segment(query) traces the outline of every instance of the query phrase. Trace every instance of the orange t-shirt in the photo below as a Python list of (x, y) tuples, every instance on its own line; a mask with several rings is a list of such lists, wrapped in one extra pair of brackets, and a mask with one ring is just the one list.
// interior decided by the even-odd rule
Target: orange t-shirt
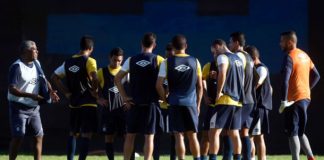
[(287, 55), (289, 55), (292, 61), (293, 66), (292, 67), (291, 75), (289, 80), (288, 95), (288, 101), (296, 101), (304, 99), (310, 99), (310, 86), (309, 82), (310, 72), (314, 67), (314, 65), (312, 61), (308, 55), (303, 51), (297, 48), (293, 50)]

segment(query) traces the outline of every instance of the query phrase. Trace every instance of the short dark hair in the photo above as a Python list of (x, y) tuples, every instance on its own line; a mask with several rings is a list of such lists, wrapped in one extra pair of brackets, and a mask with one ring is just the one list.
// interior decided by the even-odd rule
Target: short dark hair
[(180, 50), (185, 49), (187, 42), (186, 37), (183, 35), (180, 34), (175, 36), (172, 38), (172, 43), (173, 47), (177, 50)]
[(165, 50), (167, 51), (171, 51), (175, 49), (174, 48), (172, 44), (173, 43), (168, 43), (166, 46)]
[(244, 33), (240, 32), (234, 32), (230, 34), (230, 36), (234, 42), (238, 41), (240, 46), (245, 46), (246, 40), (245, 42), (245, 37)]
[(224, 40), (220, 39), (217, 39), (212, 42), (212, 46), (219, 45), (224, 46), (222, 45), (226, 45), (226, 42)]
[(283, 36), (291, 40), (293, 40), (297, 42), (297, 35), (295, 31), (291, 30), (292, 31), (286, 31), (281, 33), (281, 36)]
[(111, 50), (109, 56), (110, 54), (110, 58), (114, 56), (123, 56), (124, 55), (124, 51), (121, 49), (123, 48), (117, 47), (115, 48), (114, 48)]
[(156, 35), (154, 33), (150, 32), (146, 33), (145, 33), (142, 39), (142, 43), (143, 47), (146, 47), (147, 48), (152, 46), (156, 41)]
[(86, 35), (84, 37), (83, 35), (80, 41), (80, 48), (81, 50), (85, 50), (92, 49), (94, 45), (94, 41), (92, 37), (93, 36)]
[(251, 45), (252, 46), (249, 45), (244, 48), (244, 49), (247, 53), (248, 51), (248, 53), (252, 58), (253, 59), (260, 58), (260, 55), (258, 50), (255, 46)]

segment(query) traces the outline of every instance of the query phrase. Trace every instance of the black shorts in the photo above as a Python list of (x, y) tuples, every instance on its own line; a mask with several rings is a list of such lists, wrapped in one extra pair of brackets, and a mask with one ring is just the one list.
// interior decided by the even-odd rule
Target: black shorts
[(108, 108), (104, 107), (100, 110), (102, 111), (99, 113), (101, 117), (100, 118), (100, 133), (107, 135), (111, 135), (116, 133), (122, 135), (126, 133), (126, 113), (123, 108), (118, 108), (111, 111)]
[(269, 110), (265, 108), (262, 106), (258, 106), (254, 111), (253, 116), (253, 120), (251, 124), (251, 128), (249, 132), (252, 135), (269, 134), (270, 134), (270, 129), (269, 114)]
[(242, 116), (241, 123), (242, 124), (241, 127), (244, 128), (250, 128), (253, 118), (253, 114), (252, 116), (253, 112), (252, 114), (254, 108), (254, 104), (243, 104), (241, 118)]
[(25, 136), (26, 132), (31, 131), (29, 133), (33, 136), (42, 136), (44, 135), (39, 109), (40, 111), (40, 106), (34, 107), (30, 107), (20, 103), (13, 102), (9, 102), (9, 112), (10, 124), (11, 132), (13, 137), (21, 137)]
[(126, 132), (129, 133), (134, 133), (151, 134), (155, 134), (156, 130), (157, 121), (157, 117), (158, 117), (162, 116), (157, 114), (161, 114), (158, 111), (158, 103), (153, 102), (149, 105), (135, 105), (130, 108), (127, 112), (126, 121)]
[(96, 133), (97, 131), (97, 109), (96, 107), (88, 106), (81, 106), (83, 107), (75, 108), (70, 108), (70, 132), (74, 133), (72, 134), (83, 133)]
[(306, 99), (295, 102), (292, 106), (286, 108), (284, 111), (285, 123), (285, 131), (288, 136), (301, 136), (304, 134), (307, 121), (307, 109), (309, 105), (310, 101), (311, 100)]
[(161, 115), (161, 117), (157, 117), (158, 121), (157, 119), (157, 129), (156, 127), (157, 133), (163, 133), (161, 132), (168, 133), (170, 132), (169, 119), (169, 109), (164, 109), (160, 108), (160, 112), (162, 113), (157, 115)]
[(197, 132), (198, 130), (198, 114), (197, 107), (179, 106), (170, 106), (169, 108), (170, 132), (174, 133), (175, 132), (185, 132), (190, 131)]
[(232, 130), (236, 130), (241, 129), (241, 115), (242, 107), (233, 106), (229, 105), (218, 105), (214, 107), (210, 107), (210, 111), (208, 112), (209, 126), (207, 126), (211, 129), (212, 128), (218, 128)]
[(206, 106), (207, 110), (205, 114), (206, 115), (201, 118), (203, 122), (202, 123), (202, 127), (203, 131), (209, 131), (210, 127), (210, 122), (213, 115), (215, 111), (214, 112), (215, 108), (214, 106), (208, 106), (207, 108)]

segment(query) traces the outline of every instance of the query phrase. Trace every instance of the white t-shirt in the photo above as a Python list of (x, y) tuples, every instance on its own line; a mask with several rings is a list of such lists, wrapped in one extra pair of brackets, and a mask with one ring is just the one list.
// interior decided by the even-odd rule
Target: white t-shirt
[[(27, 65), (22, 62), (23, 61), (17, 60), (12, 65), (10, 69), (10, 78), (9, 76), (10, 81), (10, 85), (14, 85), (17, 89), (23, 92), (30, 93), (38, 95), (39, 91), (39, 87), (40, 87), (38, 74), (37, 69), (35, 64)], [(8, 100), (11, 101), (21, 103), (28, 106), (33, 107), (37, 107), (38, 105), (38, 101), (36, 101), (28, 97), (18, 97), (12, 94), (8, 91)], [(38, 60), (36, 60), (36, 63), (40, 64)]]
[(256, 70), (259, 76), (258, 84), (260, 84), (261, 85), (264, 81), (266, 78), (268, 74), (267, 69), (265, 67), (261, 66), (256, 69)]
[(121, 70), (125, 72), (129, 72), (130, 68), (130, 59), (132, 57), (130, 57), (128, 58), (127, 58), (122, 67)]
[(223, 54), (222, 54), (218, 56), (217, 59), (217, 65), (222, 65), (220, 64), (228, 65), (229, 64), (229, 60), (227, 56)]
[(57, 76), (61, 77), (65, 77), (66, 74), (65, 69), (65, 63), (62, 64), (62, 65), (57, 68), (54, 72)]

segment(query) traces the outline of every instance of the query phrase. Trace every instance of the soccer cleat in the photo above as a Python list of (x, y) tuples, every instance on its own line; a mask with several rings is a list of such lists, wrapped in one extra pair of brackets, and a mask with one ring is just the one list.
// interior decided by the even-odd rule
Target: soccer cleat
[(308, 157), (308, 160), (315, 160), (315, 157)]

